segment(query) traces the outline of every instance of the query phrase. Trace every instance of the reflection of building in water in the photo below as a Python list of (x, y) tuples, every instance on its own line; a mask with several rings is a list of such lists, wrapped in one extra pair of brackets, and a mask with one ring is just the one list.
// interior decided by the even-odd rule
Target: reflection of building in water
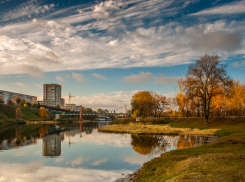
[(33, 144), (36, 144), (37, 142), (37, 138), (33, 138), (32, 136), (27, 136), (29, 137), (25, 137), (18, 139), (20, 138), (16, 138), (12, 140), (8, 140), (10, 139), (2, 141), (1, 146), (0, 144), (0, 149), (3, 150), (7, 150), (12, 148), (21, 146), (25, 146)]
[(177, 149), (189, 148), (194, 147), (195, 147), (205, 144), (206, 138), (203, 136), (192, 136), (183, 135), (179, 136), (178, 144), (177, 145)]
[(48, 135), (43, 138), (43, 156), (50, 157), (60, 156), (61, 154), (61, 135), (54, 134), (52, 135)]

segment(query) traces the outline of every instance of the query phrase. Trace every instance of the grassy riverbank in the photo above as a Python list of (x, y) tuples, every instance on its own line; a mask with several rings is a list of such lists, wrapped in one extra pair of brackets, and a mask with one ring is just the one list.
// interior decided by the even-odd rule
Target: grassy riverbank
[[(159, 126), (169, 125), (173, 128), (197, 129), (201, 130), (212, 129), (221, 129), (215, 132), (215, 134), (220, 137), (217, 141), (198, 147), (194, 148), (182, 149), (168, 152), (144, 164), (135, 181), (142, 182), (169, 181), (204, 181), (202, 182), (211, 181), (245, 181), (245, 175), (244, 171), (245, 167), (245, 117), (239, 118), (210, 118), (210, 125), (205, 125), (202, 118), (170, 118), (158, 120), (157, 123), (163, 123)], [(128, 121), (114, 121), (118, 123), (125, 123)], [(147, 123), (151, 123), (149, 118)]]
[(245, 181), (245, 175), (244, 171), (245, 167), (245, 118), (216, 118), (207, 126), (197, 120), (190, 119), (176, 119), (169, 122), (172, 127), (185, 128), (195, 128), (204, 129), (221, 128), (215, 134), (221, 137), (215, 142), (194, 148), (184, 149), (172, 151), (168, 153), (163, 154), (159, 157), (152, 160), (144, 164), (136, 180), (141, 182), (146, 181), (148, 182), (153, 181), (220, 181)]

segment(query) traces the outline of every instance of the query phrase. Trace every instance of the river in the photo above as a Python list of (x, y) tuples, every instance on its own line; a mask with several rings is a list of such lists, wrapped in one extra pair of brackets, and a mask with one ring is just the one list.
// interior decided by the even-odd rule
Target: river
[[(141, 167), (143, 163), (161, 155), (161, 153), (184, 148), (195, 147), (206, 143), (209, 141), (207, 136), (143, 136), (127, 134), (111, 134), (98, 132), (97, 129), (106, 125), (108, 122), (91, 122), (91, 123), (59, 125), (32, 125), (20, 126), (0, 132), (0, 181), (74, 181), (81, 181), (85, 182), (102, 181), (108, 182), (113, 181), (126, 175)], [(47, 134), (52, 132), (54, 134)]]

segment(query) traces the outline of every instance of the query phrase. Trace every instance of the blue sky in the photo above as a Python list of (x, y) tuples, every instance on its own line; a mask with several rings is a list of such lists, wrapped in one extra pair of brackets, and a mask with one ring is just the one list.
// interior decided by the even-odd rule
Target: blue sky
[(178, 79), (185, 76), (189, 64), (195, 61), (201, 55), (206, 53), (219, 55), (223, 63), (227, 65), (228, 74), (235, 80), (245, 81), (244, 69), (245, 65), (245, 1), (199, 0), (112, 0), (108, 1), (70, 0), (33, 0), (29, 1), (21, 0), (0, 0), (0, 89), (34, 95), (38, 96), (38, 100), (42, 100), (42, 84), (51, 83), (62, 83), (62, 96), (68, 101), (69, 92), (76, 97), (71, 102), (95, 109), (100, 108), (112, 110), (130, 103), (131, 96), (141, 90), (148, 90), (171, 96), (175, 94), (174, 87)]

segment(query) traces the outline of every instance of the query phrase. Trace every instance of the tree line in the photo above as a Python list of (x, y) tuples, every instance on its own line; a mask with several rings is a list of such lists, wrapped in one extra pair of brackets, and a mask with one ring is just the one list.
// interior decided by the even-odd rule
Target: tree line
[(131, 99), (132, 117), (141, 116), (145, 117), (148, 116), (162, 117), (160, 116), (186, 117), (203, 117), (206, 124), (208, 124), (208, 118), (211, 116), (217, 116), (221, 117), (228, 116), (244, 116), (245, 112), (245, 84), (234, 80), (229, 77), (226, 70), (227, 66), (221, 63), (219, 56), (205, 54), (198, 59), (194, 64), (190, 64), (186, 76), (178, 81), (178, 85), (175, 89), (176, 93), (176, 97), (169, 97), (148, 91), (142, 91), (135, 94)]

